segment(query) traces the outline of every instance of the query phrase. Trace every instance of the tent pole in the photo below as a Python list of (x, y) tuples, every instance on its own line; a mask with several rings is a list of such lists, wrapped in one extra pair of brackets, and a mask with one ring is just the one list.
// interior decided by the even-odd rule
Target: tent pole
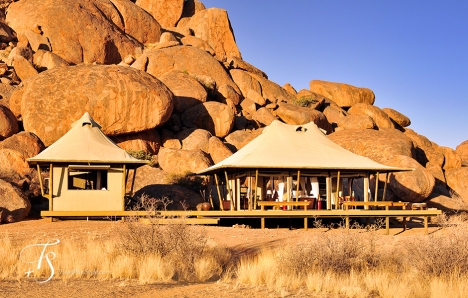
[[(327, 178), (326, 176), (326, 190), (327, 210), (331, 210), (332, 209), (331, 194), (332, 193), (331, 184), (332, 180), (331, 182), (330, 172)], [(318, 197), (317, 199), (319, 199)]]
[(254, 211), (256, 209), (257, 201), (257, 192), (258, 182), (258, 178), (259, 172), (257, 168), (256, 171), (255, 181), (254, 198), (254, 202), (253, 207)]
[(296, 195), (296, 202), (300, 201), (299, 200), (299, 195), (300, 179), (300, 170), (298, 170), (297, 179)]
[(386, 193), (388, 180), (389, 176), (389, 171), (388, 173), (387, 171), (384, 185), (383, 194), (382, 201), (385, 201), (386, 199)]
[(49, 211), (53, 211), (53, 165), (54, 164), (50, 163), (50, 167), (49, 182)]
[(39, 179), (41, 191), (41, 195), (44, 196), (44, 191), (42, 178), (41, 173), (40, 166), (41, 165), (37, 164), (38, 177)]
[(252, 209), (252, 192), (253, 194), (252, 189), (252, 174), (250, 170), (249, 173), (249, 189), (248, 196), (249, 194), (248, 199), (248, 210), (251, 211)]
[(123, 167), (122, 184), (122, 211), (126, 210), (125, 209), (125, 202), (126, 190), (127, 172), (126, 166), (124, 163)]
[(375, 177), (376, 182), (374, 183), (376, 183), (375, 186), (375, 192), (374, 201), (378, 201), (378, 188), (379, 176), (379, 172), (376, 172)]
[(336, 203), (336, 209), (340, 209), (341, 206), (339, 206), (339, 200), (340, 200), (339, 196), (340, 180), (340, 171), (338, 171), (337, 176), (336, 197), (337, 202)]
[[(233, 203), (233, 197), (232, 193), (231, 184), (230, 185), (228, 175), (226, 170), (224, 171), (226, 182), (226, 186), (229, 196), (231, 200), (231, 206)], [(220, 210), (224, 211), (224, 207)]]
[[(366, 177), (364, 177), (364, 183), (363, 187), (364, 195), (364, 202), (368, 202), (369, 200), (369, 175), (370, 174), (366, 173)], [(368, 209), (368, 206), (364, 206), (364, 209)]]
[(221, 209), (222, 211), (223, 209), (222, 204), (221, 191), (220, 193), (219, 182), (218, 177), (216, 173), (214, 173), (215, 181), (218, 194), (218, 198), (220, 203)]
[(133, 196), (134, 183), (136, 178), (137, 168), (135, 168), (133, 174), (131, 185), (130, 191), (130, 195)]

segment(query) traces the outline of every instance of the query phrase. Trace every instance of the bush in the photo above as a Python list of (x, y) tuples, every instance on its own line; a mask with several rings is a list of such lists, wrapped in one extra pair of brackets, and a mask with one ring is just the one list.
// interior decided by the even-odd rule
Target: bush
[(303, 107), (307, 107), (311, 104), (314, 104), (318, 102), (318, 100), (312, 95), (308, 95), (304, 96), (301, 96), (300, 98), (293, 100), (293, 104)]
[[(135, 216), (126, 218), (123, 224), (117, 226), (118, 248), (123, 257), (136, 257), (140, 259), (150, 257), (159, 259), (168, 266), (174, 280), (203, 281), (210, 279), (214, 276), (219, 277), (224, 268), (229, 261), (230, 255), (225, 251), (221, 252), (217, 249), (208, 247), (208, 239), (203, 233), (184, 223), (184, 218), (168, 218), (158, 214), (157, 210), (164, 210), (172, 202), (166, 198), (156, 199), (143, 195), (133, 210), (143, 210), (147, 212), (145, 216), (139, 217)], [(168, 221), (162, 224), (161, 220)]]

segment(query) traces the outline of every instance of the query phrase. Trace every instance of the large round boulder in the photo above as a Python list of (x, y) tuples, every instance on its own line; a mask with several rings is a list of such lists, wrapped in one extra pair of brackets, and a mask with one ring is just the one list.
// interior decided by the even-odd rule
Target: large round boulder
[(252, 77), (248, 72), (240, 69), (232, 69), (229, 71), (232, 78), (239, 88), (242, 93), (242, 95), (246, 98), (250, 90), (253, 90), (258, 92), (259, 93), (263, 92), (262, 91), (262, 86), (261, 88), (260, 82)]
[(200, 104), (189, 109), (182, 114), (181, 121), (188, 127), (193, 127), (193, 126), (207, 130), (213, 135), (222, 138), (229, 134), (234, 124), (234, 120), (235, 116), (233, 110), (228, 105), (217, 102), (205, 102), (207, 103)]
[(324, 129), (329, 133), (333, 130), (331, 126), (324, 114), (316, 110), (309, 108), (287, 103), (279, 103), (279, 108), (275, 111), (277, 116), (287, 124), (297, 125), (306, 124), (310, 122), (314, 122), (318, 127)]
[(339, 83), (329, 82), (318, 80), (311, 80), (309, 86), (310, 84), (310, 91), (320, 94), (332, 100), (337, 103), (341, 107), (350, 107), (358, 103), (366, 103), (372, 105), (375, 100), (375, 96), (372, 90), (365, 88), (361, 88), (353, 86), (346, 84)]
[(229, 145), (233, 152), (239, 150), (246, 145), (251, 141), (260, 135), (263, 130), (263, 127), (262, 129), (258, 129), (253, 131), (242, 130), (238, 130), (233, 132), (227, 136), (225, 138), (226, 143)]
[(251, 77), (260, 83), (261, 87), (261, 95), (268, 101), (273, 103), (282, 102), (293, 102), (296, 97), (292, 95), (276, 83), (268, 79), (261, 75), (254, 73), (248, 73)]
[(427, 162), (431, 162), (440, 166), (443, 167), (445, 160), (444, 154), (438, 149), (438, 145), (432, 142), (426, 137), (417, 133), (410, 129), (405, 128), (404, 134), (408, 137), (414, 142), (415, 146), (415, 153), (414, 157), (418, 162), (424, 166)]
[(232, 56), (241, 58), (241, 54), (237, 46), (234, 35), (227, 12), (225, 10), (217, 8), (208, 8), (195, 13), (185, 26), (191, 29), (196, 37), (206, 40), (215, 51), (215, 57), (221, 61), (225, 61), (228, 57)]
[(181, 17), (184, 6), (184, 0), (136, 0), (135, 4), (136, 4), (152, 15), (158, 22), (162, 27), (166, 28), (175, 26)]
[(45, 149), (45, 147), (41, 140), (35, 135), (33, 133), (22, 131), (6, 139), (0, 143), (0, 149), (9, 149), (17, 151), (22, 154), (26, 158), (31, 158), (35, 156)]
[(25, 130), (35, 133), (42, 140), (46, 146), (49, 146), (69, 130), (73, 121), (80, 118), (85, 112), (89, 112), (102, 127), (103, 132), (108, 135), (114, 135), (134, 133), (154, 128), (163, 124), (170, 118), (173, 110), (172, 93), (164, 84), (149, 74), (132, 68), (119, 66), (81, 65), (79, 66), (55, 68), (37, 75), (34, 79), (28, 81), (23, 90), (21, 110)]
[(9, 183), (1, 179), (0, 180), (0, 222), (7, 223), (17, 222), (23, 220), (28, 214), (31, 208), (31, 204), (27, 197), (25, 197), (23, 193), (15, 187)]
[(218, 138), (214, 136), (209, 139), (209, 147), (208, 154), (209, 152), (211, 158), (215, 164), (219, 163), (220, 162), (228, 157), (232, 155), (232, 151)]
[[(372, 129), (376, 126), (374, 121), (370, 116), (362, 114), (350, 114), (350, 115), (337, 118), (337, 122), (336, 123), (340, 128), (347, 129)], [(329, 108), (328, 106), (326, 110), (330, 110), (330, 106)]]
[(11, 136), (19, 131), (18, 121), (17, 120), (15, 116), (10, 109), (5, 106), (0, 104), (0, 140), (2, 140)]
[[(134, 184), (133, 191), (136, 192), (148, 185), (155, 184), (166, 184), (169, 179), (168, 176), (171, 175), (159, 168), (153, 167), (149, 165), (144, 165), (146, 166), (139, 167), (136, 172), (135, 180)], [(130, 173), (129, 179), (133, 179), (133, 170)], [(127, 187), (127, 192), (129, 192), (131, 188)]]
[(192, 107), (198, 104), (203, 103), (207, 101), (207, 93), (205, 89), (197, 80), (190, 76), (186, 73), (178, 71), (172, 71), (162, 75), (158, 78), (171, 90), (174, 95), (174, 112), (180, 114)]
[(266, 108), (265, 107), (261, 107), (253, 113), (252, 118), (253, 120), (257, 121), (263, 125), (267, 126), (271, 124), (274, 120), (277, 120), (275, 116)]
[(357, 103), (351, 107), (347, 112), (351, 115), (358, 115), (356, 114), (366, 115), (372, 118), (374, 122), (379, 129), (391, 129), (395, 128), (395, 126), (386, 113), (385, 113), (377, 107), (369, 104), (363, 103)]
[(25, 156), (19, 152), (15, 150), (11, 149), (0, 149), (0, 178), (13, 184), (22, 187), (24, 182), (26, 182), (30, 180), (31, 169), (28, 164), (25, 160)]
[(156, 129), (151, 129), (140, 132), (129, 134), (120, 135), (111, 137), (112, 140), (121, 148), (127, 151), (143, 151), (150, 154), (157, 154), (162, 144), (160, 135)]
[(143, 53), (131, 66), (143, 70), (156, 77), (159, 77), (168, 72), (175, 70), (187, 73), (196, 79), (203, 76), (208, 76), (214, 79), (216, 86), (206, 86), (211, 87), (220, 86), (224, 84), (231, 86), (236, 92), (240, 93), (239, 89), (223, 67), (216, 59), (206, 52), (197, 48), (189, 46), (175, 46), (173, 47), (150, 51)]
[(383, 162), (393, 155), (402, 155), (412, 157), (414, 148), (412, 140), (407, 137), (401, 132), (397, 130), (386, 130), (382, 131), (366, 129), (367, 130), (347, 130), (337, 131), (327, 136), (335, 143), (356, 154), (368, 157), (378, 162)]
[(433, 191), (435, 184), (435, 179), (427, 170), (411, 157), (400, 155), (396, 155), (386, 160), (386, 164), (391, 166), (403, 168), (413, 168), (413, 171), (395, 172), (390, 174), (389, 181), (389, 186), (395, 195), (399, 197), (401, 200), (418, 203), (424, 201)]
[(462, 162), (461, 158), (457, 152), (451, 148), (442, 146), (439, 146), (438, 149), (439, 152), (444, 155), (444, 163), (443, 168), (446, 172), (446, 170), (459, 168), (462, 166)]
[(49, 51), (41, 50), (39, 50), (33, 54), (33, 62), (37, 69), (41, 71), (63, 66), (69, 66), (69, 63), (59, 56)]
[(203, 151), (199, 150), (174, 150), (165, 148), (161, 148), (158, 157), (159, 166), (166, 172), (176, 174), (195, 173), (199, 171), (203, 170), (214, 164), (211, 161)]
[(410, 125), (411, 123), (410, 119), (406, 116), (399, 112), (393, 109), (389, 108), (383, 108), (382, 111), (388, 115), (388, 117), (400, 126), (402, 127), (406, 127)]
[(19, 34), (31, 29), (39, 29), (42, 35), (47, 38), (51, 46), (52, 52), (73, 64), (96, 62), (106, 64), (118, 63), (127, 55), (141, 52), (143, 43), (159, 42), (161, 28), (157, 21), (148, 13), (130, 1), (124, 1), (96, 0), (92, 1), (82, 0), (30, 0), (14, 2), (9, 6), (6, 23)]
[(462, 164), (466, 166), (468, 166), (468, 140), (466, 140), (456, 147), (456, 151), (459, 155), (461, 158)]
[(447, 170), (445, 173), (447, 184), (451, 189), (455, 191), (458, 195), (462, 197), (464, 202), (468, 204), (468, 183), (467, 185), (468, 177), (468, 167), (462, 167), (460, 168)]
[(209, 148), (209, 141), (212, 135), (209, 131), (202, 129), (197, 129), (193, 128), (191, 129), (186, 129), (176, 134), (176, 138), (180, 140), (182, 144), (182, 149), (187, 150), (200, 150), (208, 154)]

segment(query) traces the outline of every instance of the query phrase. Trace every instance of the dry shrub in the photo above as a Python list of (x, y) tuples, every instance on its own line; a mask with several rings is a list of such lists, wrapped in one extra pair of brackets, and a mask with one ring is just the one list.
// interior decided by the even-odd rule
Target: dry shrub
[[(121, 224), (117, 226), (116, 232), (120, 254), (124, 256), (134, 256), (140, 259), (145, 258), (153, 258), (157, 264), (163, 264), (173, 269), (157, 269), (164, 274), (157, 274), (158, 279), (167, 280), (170, 272), (173, 280), (196, 281), (205, 281), (221, 275), (230, 257), (226, 250), (222, 258), (220, 250), (208, 246), (206, 237), (203, 232), (185, 223), (183, 218), (178, 219), (161, 217), (156, 211), (160, 205), (164, 209), (172, 202), (166, 198), (158, 199), (153, 199), (144, 195), (139, 199), (140, 204), (134, 207), (138, 210), (147, 210), (147, 215), (143, 217), (145, 223), (140, 222), (142, 218), (132, 217), (128, 218)], [(153, 276), (143, 270), (145, 276)], [(161, 220), (166, 221), (161, 225)]]
[(468, 274), (468, 229), (466, 223), (453, 226), (449, 229), (444, 230), (438, 233), (427, 236), (419, 236), (408, 241), (406, 249), (407, 255), (407, 264), (422, 273), (436, 276), (447, 277), (454, 274), (459, 276)]

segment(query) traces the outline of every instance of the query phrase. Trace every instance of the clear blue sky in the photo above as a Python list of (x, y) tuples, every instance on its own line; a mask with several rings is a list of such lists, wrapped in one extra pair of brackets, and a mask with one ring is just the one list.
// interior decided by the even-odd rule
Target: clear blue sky
[(362, 0), (348, 1), (324, 0), (320, 1), (250, 0), (201, 0), (207, 8), (214, 7), (227, 9), (236, 39), (244, 60), (266, 72), (271, 80), (281, 85), (289, 83), (297, 90), (308, 89), (310, 80), (317, 79), (370, 88), (376, 95), (375, 105), (381, 108), (389, 107), (401, 112), (412, 120), (411, 128), (440, 145), (454, 148), (468, 138), (467, 104), (468, 84), (468, 1), (396, 0)]

